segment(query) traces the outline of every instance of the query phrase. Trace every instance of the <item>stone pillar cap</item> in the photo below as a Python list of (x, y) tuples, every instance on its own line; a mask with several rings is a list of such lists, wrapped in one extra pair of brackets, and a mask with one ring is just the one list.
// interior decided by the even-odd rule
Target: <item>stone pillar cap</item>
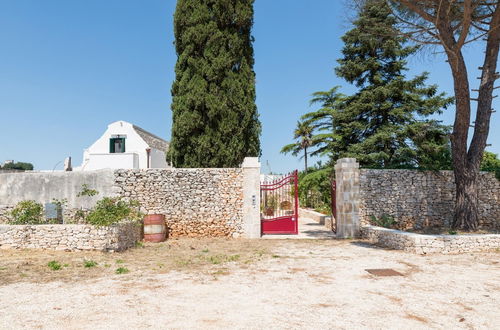
[(261, 166), (258, 157), (245, 157), (241, 166), (243, 168), (260, 168)]

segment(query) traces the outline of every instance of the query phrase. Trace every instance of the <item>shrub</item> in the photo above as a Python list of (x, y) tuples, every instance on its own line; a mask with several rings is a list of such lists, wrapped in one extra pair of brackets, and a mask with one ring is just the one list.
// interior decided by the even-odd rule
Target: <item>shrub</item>
[(27, 201), (22, 201), (17, 204), (15, 208), (11, 211), (10, 215), (14, 218), (8, 223), (11, 224), (21, 225), (30, 224), (39, 224), (43, 223), (43, 205), (32, 200), (25, 200)]
[(120, 267), (116, 269), (115, 273), (118, 274), (124, 274), (129, 273), (129, 270), (127, 268), (123, 267)]
[(85, 260), (84, 263), (84, 267), (87, 268), (91, 268), (97, 266), (98, 263), (92, 260)]
[(54, 271), (56, 270), (60, 270), (62, 266), (61, 265), (60, 263), (54, 260), (50, 261), (47, 265), (48, 267)]
[(104, 197), (103, 199), (99, 200), (94, 208), (90, 212), (86, 218), (87, 223), (97, 226), (108, 226), (124, 220), (133, 220), (137, 221), (142, 219), (143, 215), (139, 210), (139, 203), (135, 201), (126, 201), (120, 198)]
[(375, 217), (377, 216), (371, 215), (371, 219), (373, 223), (374, 223), (378, 226), (386, 228), (391, 228), (396, 224), (396, 220), (391, 216), (386, 214), (384, 214), (379, 218)]

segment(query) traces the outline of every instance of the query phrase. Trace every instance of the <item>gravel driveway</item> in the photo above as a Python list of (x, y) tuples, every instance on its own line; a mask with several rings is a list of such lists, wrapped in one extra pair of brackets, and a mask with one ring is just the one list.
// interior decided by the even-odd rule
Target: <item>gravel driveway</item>
[[(137, 329), (141, 328), (252, 329), (277, 328), (318, 329), (341, 328), (400, 329), (405, 328), (492, 329), (500, 327), (500, 253), (420, 256), (397, 251), (379, 249), (359, 241), (334, 241), (265, 240), (246, 243), (255, 245), (266, 244), (267, 256), (253, 262), (230, 261), (191, 269), (179, 269), (158, 273), (131, 269), (129, 274), (113, 276), (109, 275), (71, 281), (27, 282), (16, 282), (0, 286), (0, 329), (32, 328), (53, 329)], [(392, 268), (404, 276), (377, 277), (364, 271), (372, 268)], [(207, 251), (212, 243), (206, 241)]]

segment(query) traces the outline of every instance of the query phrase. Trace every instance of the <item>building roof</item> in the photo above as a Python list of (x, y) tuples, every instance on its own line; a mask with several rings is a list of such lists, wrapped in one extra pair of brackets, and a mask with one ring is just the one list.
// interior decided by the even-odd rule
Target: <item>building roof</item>
[(169, 143), (161, 138), (135, 125), (132, 125), (134, 129), (145, 142), (152, 148), (157, 149), (157, 150), (166, 152), (167, 151), (169, 147)]

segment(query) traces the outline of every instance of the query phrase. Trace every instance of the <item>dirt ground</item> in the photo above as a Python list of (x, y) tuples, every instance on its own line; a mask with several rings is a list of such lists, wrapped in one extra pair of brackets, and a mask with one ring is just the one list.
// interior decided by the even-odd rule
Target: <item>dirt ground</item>
[[(122, 253), (23, 251), (0, 251), (0, 329), (124, 329), (160, 328), (171, 329), (217, 329), (221, 328), (242, 329), (284, 328), (318, 329), (341, 328), (399, 329), (403, 328), (494, 329), (500, 326), (500, 252), (459, 255), (419, 256), (403, 252), (380, 249), (359, 241), (315, 240), (258, 240), (178, 239), (156, 245), (147, 244)], [(392, 268), (403, 276), (379, 277), (369, 274), (365, 269)], [(62, 268), (54, 271), (46, 265), (53, 260)]]

